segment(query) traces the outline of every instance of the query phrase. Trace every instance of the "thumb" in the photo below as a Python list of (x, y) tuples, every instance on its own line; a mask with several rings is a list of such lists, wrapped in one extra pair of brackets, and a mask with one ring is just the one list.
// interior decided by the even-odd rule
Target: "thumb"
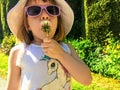
[(48, 42), (49, 44), (50, 40), (49, 38), (45, 38), (44, 37), (43, 42)]

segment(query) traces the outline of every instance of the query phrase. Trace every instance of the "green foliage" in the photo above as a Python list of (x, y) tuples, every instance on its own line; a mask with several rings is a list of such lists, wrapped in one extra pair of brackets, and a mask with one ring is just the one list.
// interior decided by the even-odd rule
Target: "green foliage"
[(8, 65), (8, 56), (2, 53), (0, 53), (0, 77), (7, 78)]
[(120, 81), (120, 66), (119, 68), (120, 62), (120, 41), (117, 37), (113, 37), (113, 34), (110, 33), (112, 32), (108, 33), (107, 37), (108, 35), (108, 38), (104, 41), (106, 41), (106, 45), (104, 46), (103, 53), (104, 56), (103, 61), (106, 63), (104, 63), (106, 67), (107, 65), (107, 69), (105, 71), (105, 72), (106, 73), (100, 72), (103, 73), (104, 76), (110, 76), (116, 79), (119, 79)]
[(9, 54), (10, 49), (15, 45), (16, 41), (15, 37), (12, 35), (8, 36), (5, 36), (2, 42), (2, 52), (6, 54)]
[[(87, 34), (88, 36), (87, 38), (91, 39), (93, 41), (98, 42), (102, 44), (105, 42), (103, 42), (106, 37), (106, 35), (109, 31), (113, 31), (112, 32), (116, 37), (116, 35), (118, 36), (120, 32), (119, 27), (120, 29), (120, 21), (119, 21), (120, 16), (119, 12), (120, 14), (120, 9), (119, 4), (120, 2), (116, 0), (95, 0), (93, 3), (88, 6), (87, 14), (88, 18), (87, 16), (88, 20), (88, 26), (89, 30)], [(116, 30), (116, 34), (115, 32)]]
[(88, 7), (88, 28), (89, 26), (88, 38), (89, 38), (94, 41), (97, 42), (103, 43), (102, 42), (106, 37), (105, 38), (106, 33), (110, 32), (109, 31), (109, 28), (111, 17), (110, 15), (111, 11), (108, 6), (108, 5), (110, 2), (110, 0), (105, 1), (107, 0), (104, 0), (100, 1), (96, 3), (95, 3)]
[(94, 42), (93, 42), (89, 39), (83, 39), (83, 38), (75, 40), (69, 39), (67, 42), (71, 44), (75, 49), (78, 54), (90, 68), (92, 72), (98, 73), (102, 74), (102, 75), (107, 77), (111, 77), (115, 79), (119, 79), (120, 81), (120, 60), (119, 62), (120, 58), (120, 40), (119, 40), (115, 37), (112, 36), (114, 35), (110, 33), (112, 32), (108, 33), (106, 37), (109, 37), (105, 39), (105, 44), (103, 47), (101, 44)]
[(16, 4), (18, 0), (0, 0), (0, 44), (1, 42), (2, 41), (4, 36), (9, 35), (11, 34), (9, 33), (11, 33), (7, 24), (7, 19), (6, 21), (7, 17), (6, 19), (8, 11)]
[(120, 33), (120, 0), (111, 0), (111, 6), (110, 4), (111, 10), (111, 18), (110, 29), (113, 33), (114, 36), (116, 36), (120, 37), (119, 35)]
[[(0, 21), (0, 44), (3, 38), (2, 26), (2, 25)], [(1, 16), (1, 6), (0, 8), (0, 18)]]
[(20, 0), (7, 0), (6, 9), (7, 13), (12, 7), (13, 9), (13, 6)]
[(0, 5), (0, 10), (1, 8), (0, 12), (1, 11), (0, 15), (1, 13), (0, 17), (1, 15), (0, 20), (2, 27), (2, 32), (3, 36), (11, 34), (10, 33), (10, 31), (7, 24), (7, 17), (6, 19), (7, 15), (7, 11), (8, 13), (7, 8), (7, 1), (5, 0), (1, 2)]
[(93, 80), (91, 85), (87, 86), (82, 85), (74, 80), (73, 78), (72, 83), (72, 85), (73, 89), (71, 90), (119, 90), (120, 88), (120, 84), (118, 80), (115, 80), (111, 78), (107, 78), (100, 75), (101, 74), (96, 74), (92, 73), (91, 72)]
[(0, 0), (0, 4), (4, 2), (4, 0)]

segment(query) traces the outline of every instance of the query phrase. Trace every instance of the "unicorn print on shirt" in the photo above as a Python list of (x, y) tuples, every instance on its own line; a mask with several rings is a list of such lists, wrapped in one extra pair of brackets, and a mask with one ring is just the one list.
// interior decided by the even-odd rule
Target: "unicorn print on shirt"
[(60, 62), (54, 59), (50, 59), (48, 62), (47, 60), (48, 64), (47, 62), (48, 69), (47, 73), (49, 74), (47, 75), (53, 75), (51, 74), (56, 73), (56, 75), (53, 80), (49, 81), (51, 82), (46, 82), (46, 84), (44, 84), (41, 88), (35, 89), (38, 90), (70, 90), (70, 84), (71, 84), (70, 80), (70, 76), (67, 71), (60, 63)]

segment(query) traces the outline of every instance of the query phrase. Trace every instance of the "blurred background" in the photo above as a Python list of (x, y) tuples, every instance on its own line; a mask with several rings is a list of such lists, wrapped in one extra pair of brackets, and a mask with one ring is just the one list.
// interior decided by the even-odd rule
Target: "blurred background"
[[(71, 44), (79, 55), (90, 68), (93, 77), (93, 81), (91, 85), (89, 86), (83, 86), (75, 81), (73, 79), (73, 90), (120, 90), (120, 0), (65, 0), (69, 3), (73, 10), (75, 15), (75, 19), (74, 24), (71, 31), (67, 37), (66, 36), (65, 42), (67, 42)], [(19, 0), (0, 0), (0, 77), (6, 79), (7, 73), (7, 62), (10, 49), (16, 44), (16, 39), (12, 34), (7, 24), (6, 17), (6, 16), (8, 12), (18, 1)]]

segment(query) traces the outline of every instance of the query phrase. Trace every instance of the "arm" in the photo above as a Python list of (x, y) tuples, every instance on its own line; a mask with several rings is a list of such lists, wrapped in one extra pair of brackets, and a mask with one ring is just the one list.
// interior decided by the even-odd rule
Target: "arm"
[(7, 85), (6, 90), (19, 90), (20, 80), (20, 67), (16, 66), (16, 62), (18, 53), (19, 50), (12, 49), (9, 56), (8, 65), (8, 74)]
[(72, 45), (68, 45), (71, 51), (71, 54), (69, 54), (62, 49), (62, 48), (55, 40), (46, 38), (45, 40), (44, 38), (44, 41), (41, 45), (43, 49), (44, 53), (52, 58), (54, 58), (58, 59), (69, 72), (74, 78), (75, 79), (79, 82), (85, 85), (89, 85), (90, 84), (92, 80), (91, 73), (87, 65), (80, 59), (75, 51), (71, 46)]
[(60, 55), (63, 57), (59, 57), (59, 59), (61, 62), (66, 68), (73, 77), (73, 78), (82, 84), (87, 85), (89, 85), (90, 84), (92, 80), (91, 73), (87, 65), (80, 59), (75, 51), (71, 46), (71, 45), (68, 44), (69, 47), (71, 51), (71, 55), (65, 52), (61, 54), (63, 55)]

